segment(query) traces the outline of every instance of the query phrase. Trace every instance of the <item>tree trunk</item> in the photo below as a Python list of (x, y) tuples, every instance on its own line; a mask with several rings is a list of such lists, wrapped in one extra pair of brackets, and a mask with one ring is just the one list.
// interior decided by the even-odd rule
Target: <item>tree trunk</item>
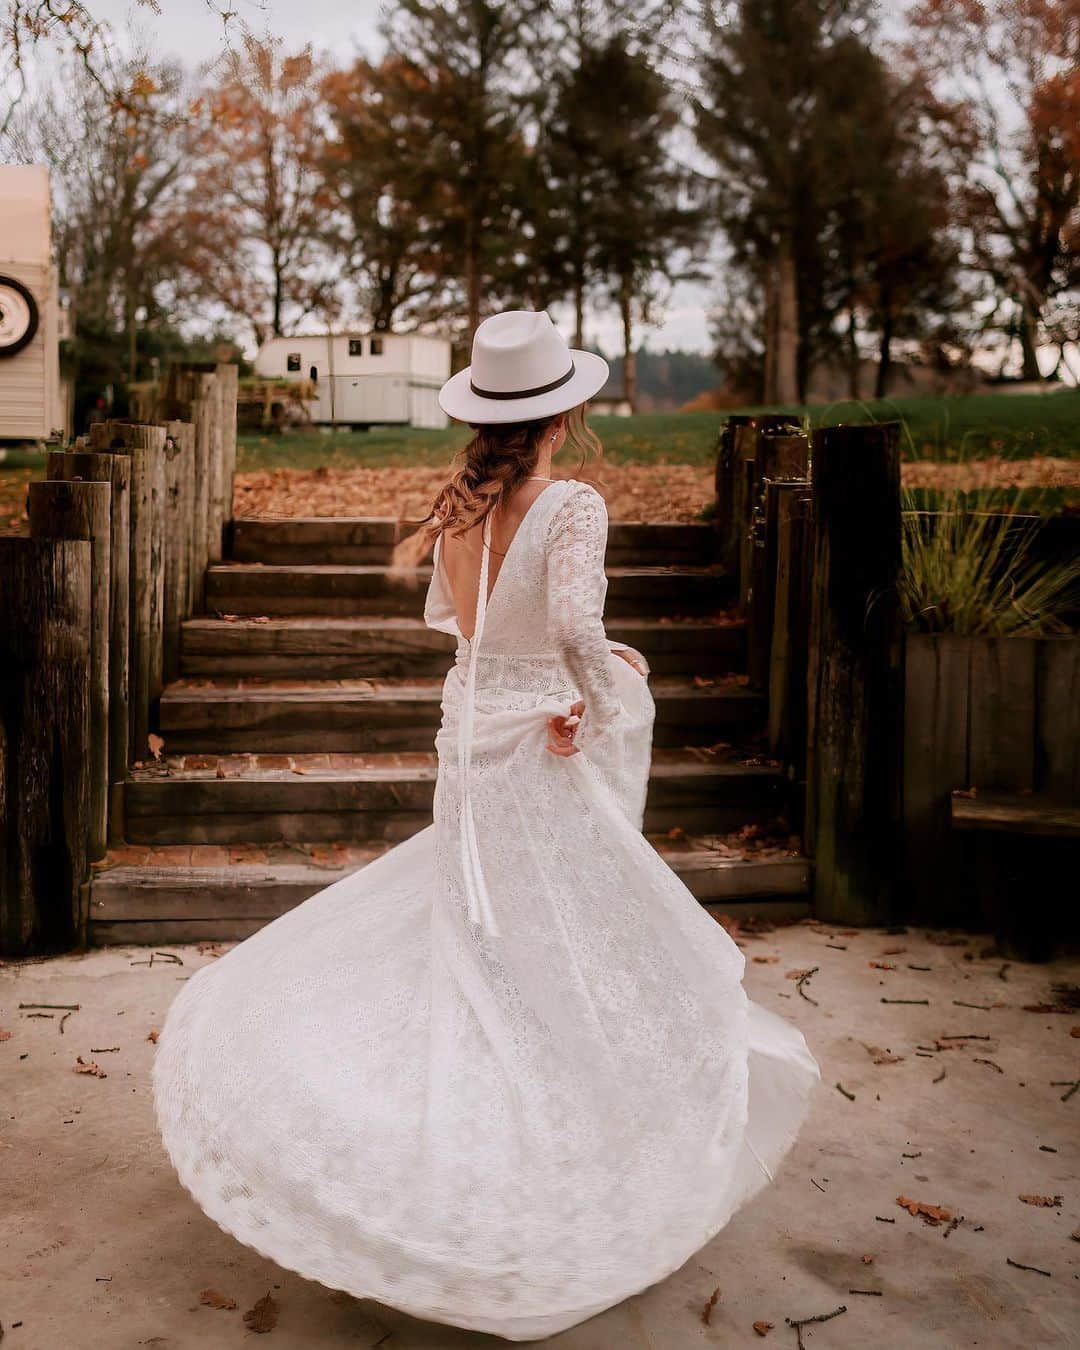
[(848, 314), (847, 342), (849, 395), (851, 399), (856, 400), (860, 399), (859, 376), (859, 356), (857, 338), (856, 312), (854, 303), (850, 303)]
[(781, 244), (777, 260), (776, 375), (776, 402), (783, 404), (795, 404), (799, 402), (798, 359), (799, 342), (797, 280), (791, 238), (785, 238)]
[(633, 349), (632, 288), (632, 279), (629, 273), (624, 273), (621, 278), (620, 293), (620, 312), (622, 320), (624, 356), (623, 374), (624, 396), (632, 414), (637, 410), (636, 354)]
[(1024, 381), (1041, 381), (1043, 377), (1040, 370), (1037, 353), (1039, 312), (1029, 300), (1023, 300), (1021, 304), (1021, 310), (1019, 328), (1023, 365), (1022, 372)]
[(879, 358), (876, 378), (875, 395), (876, 399), (885, 399), (888, 394), (889, 377), (891, 372), (891, 346), (893, 327), (893, 323), (891, 307), (886, 305), (883, 313), (879, 349)]

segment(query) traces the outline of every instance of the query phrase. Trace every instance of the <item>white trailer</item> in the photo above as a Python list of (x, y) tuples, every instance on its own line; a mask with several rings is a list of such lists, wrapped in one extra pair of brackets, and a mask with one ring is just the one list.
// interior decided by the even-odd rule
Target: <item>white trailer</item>
[(446, 339), (426, 335), (364, 332), (272, 338), (262, 345), (255, 360), (255, 374), (268, 378), (313, 382), (315, 394), (307, 403), (314, 423), (363, 427), (379, 424), (394, 424), (433, 428), (444, 428), (448, 422), (437, 401), (438, 390), (451, 373), (451, 343)]
[(63, 435), (65, 420), (59, 368), (60, 315), (56, 272), (52, 262), (50, 198), (48, 168), (40, 165), (0, 165), (0, 443), (39, 442)]

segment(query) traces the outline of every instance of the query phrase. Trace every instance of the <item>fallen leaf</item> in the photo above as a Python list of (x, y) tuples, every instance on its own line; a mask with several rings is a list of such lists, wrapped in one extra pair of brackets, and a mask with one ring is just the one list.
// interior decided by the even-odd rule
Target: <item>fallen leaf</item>
[(156, 762), (160, 762), (165, 744), (164, 739), (155, 733), (148, 734), (148, 745), (152, 758)]
[(1038, 1207), (1058, 1207), (1062, 1205), (1064, 1198), (1060, 1195), (1050, 1196), (1034, 1194), (1020, 1194), (1019, 1199), (1026, 1204)]
[(869, 967), (882, 970), (891, 971), (897, 968), (895, 963), (884, 961), (870, 960), (868, 963)]
[(219, 780), (223, 780), (227, 777), (223, 761), (219, 761), (216, 767), (215, 777)]
[(277, 1323), (278, 1306), (269, 1292), (264, 1297), (258, 1300), (252, 1308), (243, 1314), (243, 1320), (250, 1330), (257, 1333), (265, 1333), (273, 1330)]
[(950, 1220), (953, 1216), (951, 1211), (944, 1207), (918, 1202), (901, 1195), (897, 1198), (896, 1203), (907, 1210), (914, 1217), (921, 1216), (928, 1225), (935, 1226), (941, 1222)]
[(160, 1031), (157, 1029), (152, 1029), (148, 1034), (146, 1039), (150, 1042), (156, 1044), (159, 1039)]
[(104, 1079), (108, 1075), (94, 1061), (85, 1061), (78, 1055), (76, 1063), (73, 1067), (73, 1071), (77, 1073), (93, 1076)]
[(1080, 1038), (1080, 1025), (1075, 1026), (1071, 1027), (1070, 1032), (1070, 1036), (1074, 1038)]
[(902, 1062), (904, 1057), (893, 1055), (888, 1049), (871, 1045), (864, 1046), (872, 1058), (872, 1062), (877, 1065)]
[(758, 1336), (765, 1337), (774, 1326), (770, 1321), (759, 1320), (752, 1323), (754, 1330)]
[(754, 962), (763, 964), (770, 963), (778, 963), (780, 959), (779, 956), (773, 955), (756, 955), (752, 958)]
[(873, 1255), (868, 1254), (864, 1254), (861, 1258), (862, 1264), (869, 1265), (873, 1263), (874, 1259)]
[(786, 973), (786, 979), (798, 980), (808, 976), (812, 973), (810, 969), (795, 969)]
[(704, 1307), (701, 1316), (703, 1321), (706, 1325), (710, 1325), (712, 1312), (720, 1296), (720, 1288), (718, 1285), (713, 1291)]
[(212, 1288), (207, 1288), (200, 1293), (200, 1304), (219, 1310), (235, 1310), (238, 1306), (236, 1300), (227, 1296)]
[(259, 616), (255, 616), (250, 620), (254, 623), (259, 624), (270, 624), (270, 617), (263, 615)]
[(11, 1039), (14, 1033), (8, 1030), (0, 1030), (0, 1042), (4, 1042)]

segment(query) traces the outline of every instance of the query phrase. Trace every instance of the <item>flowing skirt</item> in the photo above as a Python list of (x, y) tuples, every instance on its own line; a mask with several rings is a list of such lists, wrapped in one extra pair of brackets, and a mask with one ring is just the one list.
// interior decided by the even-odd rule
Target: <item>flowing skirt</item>
[(819, 1071), (799, 1031), (745, 997), (742, 953), (644, 840), (639, 830), (652, 703), (644, 681), (614, 657), (631, 716), (622, 775), (582, 754), (563, 760), (544, 751), (546, 716), (567, 706), (563, 695), (480, 690), (470, 782), (480, 855), (500, 934), (492, 938), (468, 921), (460, 867), (461, 794), (455, 755), (457, 675), (448, 676), (434, 825), (275, 921), (188, 980), (170, 1010), (157, 1049), (154, 1082), (159, 1128), (180, 1179), (206, 1213), (235, 1238), (306, 1277), (427, 1319), (528, 1341), (563, 1330), (664, 1278), (707, 1242), (769, 1179), (798, 1134)]

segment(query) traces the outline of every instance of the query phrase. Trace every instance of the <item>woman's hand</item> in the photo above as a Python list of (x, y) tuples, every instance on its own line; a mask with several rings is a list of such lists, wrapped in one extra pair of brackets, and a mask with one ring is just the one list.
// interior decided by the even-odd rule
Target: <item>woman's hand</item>
[(635, 650), (628, 648), (615, 648), (613, 653), (625, 661), (643, 678), (647, 678), (649, 673), (648, 667), (644, 664), (644, 658)]
[(546, 748), (552, 753), (565, 758), (580, 752), (574, 743), (574, 738), (585, 710), (584, 700), (579, 700), (572, 704), (569, 715), (555, 715), (548, 719), (548, 739)]

